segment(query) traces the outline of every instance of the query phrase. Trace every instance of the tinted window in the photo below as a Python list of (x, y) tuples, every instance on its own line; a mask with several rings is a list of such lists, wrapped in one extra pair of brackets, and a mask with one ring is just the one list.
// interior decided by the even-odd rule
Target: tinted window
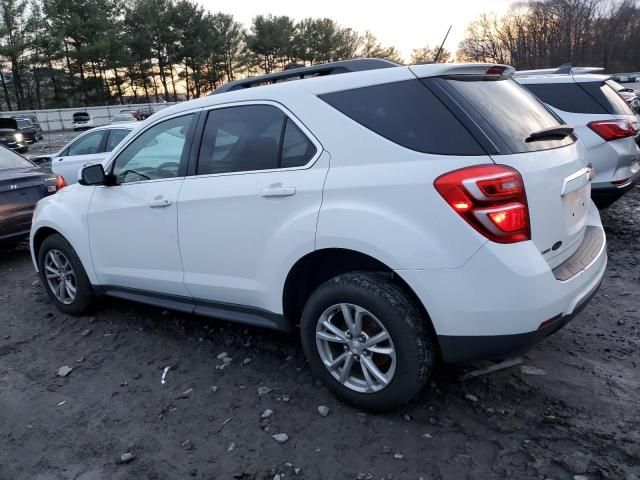
[(125, 183), (148, 180), (177, 177), (185, 151), (186, 139), (193, 120), (193, 114), (183, 116), (170, 119), (153, 126), (135, 138), (116, 158), (113, 170), (117, 183)]
[(284, 168), (300, 166), (307, 164), (316, 153), (316, 147), (292, 120), (287, 119), (283, 141), (281, 167)]
[(335, 108), (367, 128), (392, 141), (410, 149), (426, 153), (468, 155), (483, 155), (484, 151), (466, 129), (443, 104), (418, 80), (410, 80), (387, 84), (342, 91), (319, 96), (325, 101)]
[(296, 125), (278, 108), (268, 105), (249, 105), (212, 110), (208, 115), (199, 156), (197, 174), (212, 174), (293, 167), (305, 165), (315, 154), (315, 147)]
[(124, 129), (114, 129), (110, 131), (108, 139), (106, 144), (105, 151), (108, 152), (112, 151), (130, 132), (130, 130)]
[(100, 152), (100, 146), (103, 138), (106, 132), (104, 131), (96, 131), (88, 134), (78, 139), (69, 146), (65, 154), (69, 156), (94, 154)]
[(458, 92), (476, 109), (480, 116), (494, 128), (500, 137), (514, 153), (541, 150), (559, 147), (575, 142), (574, 136), (568, 136), (560, 140), (551, 140), (528, 142), (524, 141), (531, 133), (544, 129), (560, 125), (560, 121), (533, 95), (514, 81), (504, 77), (465, 77), (460, 76), (447, 78), (447, 82)]
[(601, 104), (596, 101), (582, 88), (577, 83), (540, 84), (523, 84), (523, 86), (529, 90), (542, 101), (553, 107), (566, 112), (600, 114), (604, 114), (608, 113)]
[(5, 169), (22, 168), (26, 168), (33, 167), (33, 164), (19, 155), (4, 146), (0, 146), (0, 170)]
[(600, 86), (600, 90), (607, 100), (610, 109), (610, 113), (625, 115), (632, 115), (634, 114), (632, 110), (626, 102), (618, 93), (618, 89), (614, 81), (609, 80), (604, 82), (604, 84)]

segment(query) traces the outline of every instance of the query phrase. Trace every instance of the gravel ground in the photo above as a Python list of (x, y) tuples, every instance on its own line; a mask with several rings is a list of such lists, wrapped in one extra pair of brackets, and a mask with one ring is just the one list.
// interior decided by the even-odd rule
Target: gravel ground
[[(309, 374), (297, 337), (170, 312), (116, 300), (103, 300), (93, 317), (73, 318), (55, 311), (38, 282), (25, 247), (0, 253), (0, 479), (9, 479), (298, 479), (640, 479), (640, 305), (640, 187), (603, 214), (609, 241), (609, 268), (602, 288), (586, 310), (564, 329), (522, 357), (522, 364), (465, 382), (457, 379), (470, 366), (444, 367), (414, 402), (397, 412), (370, 416), (339, 403)], [(56, 376), (63, 365), (74, 369), (65, 376)], [(281, 444), (272, 437), (283, 432), (288, 440)], [(329, 407), (328, 417), (318, 414), (318, 406)]]
[(28, 158), (32, 158), (41, 155), (46, 155), (56, 153), (68, 142), (83, 132), (65, 131), (61, 132), (57, 132), (51, 133), (45, 132), (43, 139), (33, 144), (29, 145), (29, 151), (24, 156)]

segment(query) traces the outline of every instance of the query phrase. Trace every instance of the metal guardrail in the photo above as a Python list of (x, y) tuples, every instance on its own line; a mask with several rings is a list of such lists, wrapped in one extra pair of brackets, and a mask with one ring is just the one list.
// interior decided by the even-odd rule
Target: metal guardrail
[(73, 129), (72, 122), (72, 115), (76, 112), (85, 112), (89, 113), (93, 121), (94, 126), (109, 124), (113, 116), (117, 115), (123, 110), (136, 110), (140, 108), (144, 109), (150, 107), (155, 112), (172, 105), (176, 104), (176, 102), (167, 102), (165, 103), (149, 103), (125, 105), (95, 106), (97, 107), (32, 110), (8, 111), (0, 112), (0, 118), (6, 118), (23, 115), (28, 116), (35, 115), (38, 119), (43, 131), (48, 132), (64, 131)]

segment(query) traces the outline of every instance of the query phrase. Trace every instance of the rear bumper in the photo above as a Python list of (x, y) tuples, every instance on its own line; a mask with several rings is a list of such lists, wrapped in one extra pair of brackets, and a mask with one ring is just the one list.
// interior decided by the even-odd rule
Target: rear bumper
[(591, 197), (599, 209), (607, 208), (629, 191), (640, 181), (640, 172), (629, 179), (629, 181), (621, 185), (617, 185), (611, 184), (592, 187)]
[(480, 359), (502, 358), (523, 353), (530, 349), (547, 337), (555, 333), (566, 325), (578, 315), (595, 295), (601, 286), (601, 280), (589, 295), (580, 302), (571, 314), (565, 315), (558, 315), (542, 323), (538, 330), (518, 334), (487, 336), (438, 336), (439, 343), (443, 359), (446, 363), (457, 363)]
[(442, 357), (445, 362), (458, 362), (476, 359), (502, 357), (526, 350), (570, 321), (584, 307), (597, 291), (604, 276), (607, 263), (606, 242), (599, 216), (594, 208), (588, 219), (589, 227), (597, 231), (597, 244), (585, 245), (586, 249), (580, 249), (562, 264), (552, 270), (531, 241), (502, 246), (488, 241), (465, 266), (454, 269), (397, 271), (419, 297), (428, 313), (438, 338)]

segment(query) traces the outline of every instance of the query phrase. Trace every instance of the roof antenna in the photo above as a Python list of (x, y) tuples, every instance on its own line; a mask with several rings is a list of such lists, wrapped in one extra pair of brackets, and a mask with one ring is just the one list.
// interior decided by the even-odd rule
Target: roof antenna
[(444, 46), (452, 27), (452, 25), (450, 25), (436, 55), (434, 59), (434, 63), (437, 63)]

